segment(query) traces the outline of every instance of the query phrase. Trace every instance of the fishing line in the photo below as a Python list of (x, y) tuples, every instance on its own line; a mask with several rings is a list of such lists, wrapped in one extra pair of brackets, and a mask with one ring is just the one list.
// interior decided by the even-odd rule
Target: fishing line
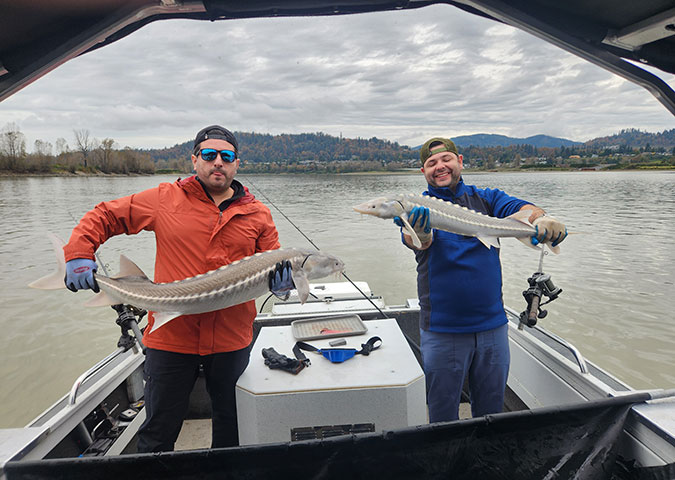
[[(244, 177), (247, 183), (251, 184), (261, 196), (281, 214), (304, 238), (315, 248), (319, 251), (321, 250), (285, 213), (270, 199), (265, 194), (256, 184), (251, 181), (249, 177)], [(374, 303), (372, 299), (365, 294), (343, 271), (341, 274), (367, 301), (386, 319), (390, 318)], [(267, 300), (267, 298), (261, 307), (262, 308)]]
[(278, 207), (265, 194), (262, 190), (247, 177), (245, 177), (247, 182), (251, 184), (261, 195), (267, 202), (271, 205), (292, 225), (312, 246), (318, 250), (320, 249), (298, 226)]

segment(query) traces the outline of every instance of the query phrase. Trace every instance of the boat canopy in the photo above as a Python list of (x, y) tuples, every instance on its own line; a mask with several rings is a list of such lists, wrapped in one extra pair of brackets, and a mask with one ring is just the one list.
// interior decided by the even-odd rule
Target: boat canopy
[(460, 1), (368, 0), (220, 0), (187, 1), (177, 0), (0, 0), (0, 101), (6, 98), (68, 60), (116, 41), (154, 21), (179, 18), (212, 21), (258, 17), (335, 15), (419, 8), (434, 4), (444, 4), (522, 29), (648, 89), (675, 116), (675, 91), (657, 75), (641, 67), (645, 65), (666, 73), (675, 73), (675, 8), (672, 0), (652, 0), (645, 2), (630, 0), (570, 0), (563, 2), (548, 0), (464, 0)]

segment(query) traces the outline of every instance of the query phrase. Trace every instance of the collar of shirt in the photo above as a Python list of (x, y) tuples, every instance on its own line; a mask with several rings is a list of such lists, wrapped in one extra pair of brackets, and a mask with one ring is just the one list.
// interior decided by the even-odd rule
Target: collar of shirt
[(461, 177), (454, 191), (448, 187), (434, 187), (428, 184), (428, 190), (423, 194), (426, 195), (433, 196), (439, 198), (450, 201), (459, 196), (464, 192), (465, 186), (462, 178)]
[[(218, 205), (219, 211), (225, 211), (232, 203), (246, 195), (246, 193), (242, 184), (236, 180), (233, 179), (232, 182), (231, 187), (234, 191), (233, 196), (225, 200)], [(198, 181), (204, 190), (204, 191), (210, 200), (214, 201), (212, 197), (207, 190), (206, 187), (200, 178), (196, 176), (197, 181)]]

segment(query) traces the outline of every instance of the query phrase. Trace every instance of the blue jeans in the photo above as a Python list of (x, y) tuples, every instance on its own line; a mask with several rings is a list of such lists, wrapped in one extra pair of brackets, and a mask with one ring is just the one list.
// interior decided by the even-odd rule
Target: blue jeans
[(495, 329), (474, 333), (443, 333), (421, 330), (421, 348), (427, 387), (427, 399), (430, 423), (457, 420), (459, 416), (459, 407), (462, 389), (465, 379), (468, 374), (472, 416), (477, 417), (502, 411), (510, 360), (508, 337), (508, 324)]
[(235, 389), (236, 382), (248, 364), (250, 347), (240, 350), (203, 356), (170, 352), (147, 348), (144, 368), (145, 386), (144, 393), (146, 417), (138, 432), (138, 452), (172, 451), (189, 406), (189, 397), (199, 373), (200, 363), (204, 368), (206, 387), (211, 399), (212, 412), (212, 448), (238, 446), (238, 430), (236, 410)]

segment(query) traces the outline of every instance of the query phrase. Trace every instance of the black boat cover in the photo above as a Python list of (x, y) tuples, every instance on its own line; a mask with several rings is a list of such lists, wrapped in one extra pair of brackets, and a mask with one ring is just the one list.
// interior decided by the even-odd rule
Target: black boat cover
[(675, 464), (647, 468), (624, 460), (618, 454), (618, 442), (631, 405), (650, 399), (647, 392), (577, 405), (512, 412), (453, 422), (433, 424), (374, 434), (358, 434), (315, 440), (220, 449), (162, 453), (17, 462), (11, 462), (5, 466), (7, 480), (30, 479), (74, 480), (81, 479), (249, 479), (255, 478), (302, 479), (435, 479), (445, 478), (474, 480), (485, 479), (675, 479)]
[(675, 90), (655, 74), (639, 66), (648, 65), (664, 72), (675, 73), (675, 32), (673, 0), (564, 0), (280, 0), (100, 0), (94, 1), (72, 0), (0, 0), (0, 102), (6, 98), (68, 60), (114, 42), (152, 22), (177, 18), (210, 21), (263, 17), (341, 15), (380, 11), (394, 11), (420, 8), (434, 4), (448, 4), (473, 14), (515, 26), (585, 59), (649, 90), (671, 113), (675, 114)]

